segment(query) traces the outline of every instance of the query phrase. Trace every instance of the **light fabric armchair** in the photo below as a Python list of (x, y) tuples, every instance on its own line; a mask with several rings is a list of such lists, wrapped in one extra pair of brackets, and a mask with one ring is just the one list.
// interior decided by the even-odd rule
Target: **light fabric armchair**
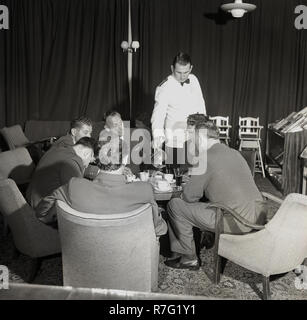
[[(215, 241), (215, 282), (218, 283), (220, 279), (221, 259), (223, 257), (247, 269), (263, 275), (263, 295), (264, 299), (270, 299), (270, 294), (269, 279), (270, 275), (280, 274), (291, 271), (301, 264), (307, 256), (307, 196), (299, 194), (289, 194), (283, 201), (266, 193), (265, 196), (282, 204), (272, 219), (264, 226), (252, 224), (241, 217), (231, 209), (214, 203), (209, 206), (218, 209), (216, 224)], [(242, 223), (258, 231), (242, 235), (222, 234), (222, 215), (225, 213), (231, 214), (236, 219)]]
[(9, 127), (5, 127), (0, 129), (0, 133), (3, 137), (9, 149), (12, 150), (22, 147), (26, 147), (29, 151), (32, 158), (36, 164), (37, 164), (40, 159), (46, 150), (48, 150), (52, 143), (55, 137), (44, 137), (43, 139), (32, 141), (30, 141), (23, 131), (20, 125), (19, 124)]
[[(5, 179), (10, 178), (14, 180), (18, 186), (21, 192), (25, 192), (27, 186), (35, 169), (35, 165), (27, 149), (25, 148), (17, 148), (17, 149), (6, 151), (0, 153), (0, 179)], [(4, 222), (3, 227), (3, 232), (6, 237), (8, 232), (7, 221), (3, 215)]]
[(28, 279), (29, 282), (33, 281), (41, 263), (41, 258), (61, 252), (61, 246), (58, 231), (44, 224), (37, 219), (33, 210), (25, 200), (17, 187), (15, 182), (11, 179), (0, 180), (0, 210), (5, 217), (9, 227), (12, 233), (15, 246), (18, 251), (19, 252), (32, 258), (32, 265), (30, 275)]
[(19, 147), (25, 146), (26, 145), (30, 142), (28, 138), (25, 135), (20, 125), (18, 124), (19, 125), (14, 125), (10, 127), (5, 127), (1, 129), (0, 128), (0, 132), (4, 138), (10, 150), (13, 150)]
[(12, 178), (16, 183), (18, 185), (29, 183), (34, 170), (35, 169), (35, 165), (27, 149), (22, 147), (16, 149), (3, 152), (0, 153), (0, 179)]
[(61, 201), (57, 201), (57, 208), (58, 224), (62, 246), (63, 279), (66, 286), (130, 290), (151, 292), (157, 290), (159, 255), (159, 241), (156, 237), (153, 222), (151, 205), (147, 204), (132, 212), (102, 215), (78, 212)]

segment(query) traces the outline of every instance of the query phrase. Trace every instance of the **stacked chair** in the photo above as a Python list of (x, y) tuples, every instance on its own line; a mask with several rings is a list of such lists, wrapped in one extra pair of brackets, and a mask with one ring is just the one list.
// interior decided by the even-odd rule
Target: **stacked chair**
[(229, 116), (225, 117), (221, 116), (217, 116), (211, 117), (212, 116), (208, 117), (215, 123), (219, 130), (219, 139), (226, 144), (229, 145), (230, 140), (230, 136), (229, 132), (231, 127), (229, 124)]
[[(263, 168), (260, 144), (260, 130), (262, 127), (259, 126), (259, 120), (252, 118), (241, 118), (241, 116), (239, 120), (241, 124), (239, 127), (240, 146), (239, 147), (240, 152), (247, 162), (251, 170), (253, 177), (255, 173), (260, 171), (255, 168)], [(215, 123), (219, 130), (219, 140), (229, 146), (230, 142), (230, 130), (232, 127), (229, 123), (229, 116), (225, 117), (221, 116), (210, 116), (209, 118)], [(255, 131), (255, 127), (259, 129), (259, 133)], [(253, 128), (249, 128), (249, 126), (253, 125), (255, 126)]]
[(261, 143), (261, 129), (264, 127), (259, 125), (259, 118), (247, 117), (239, 117), (239, 140), (240, 138), (239, 150), (241, 151), (245, 149), (252, 149), (256, 151), (255, 168), (255, 172), (260, 172), (265, 178), (264, 166), (262, 157), (261, 146), (260, 141)]

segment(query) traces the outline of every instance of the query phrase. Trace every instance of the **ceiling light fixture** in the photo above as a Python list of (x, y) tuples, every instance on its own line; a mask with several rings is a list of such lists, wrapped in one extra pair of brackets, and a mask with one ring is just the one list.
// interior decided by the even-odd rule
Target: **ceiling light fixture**
[(256, 9), (256, 5), (247, 3), (243, 3), (242, 0), (235, 0), (235, 2), (234, 3), (222, 4), (221, 7), (222, 10), (226, 11), (231, 13), (233, 17), (238, 18), (242, 17), (246, 12), (252, 11)]

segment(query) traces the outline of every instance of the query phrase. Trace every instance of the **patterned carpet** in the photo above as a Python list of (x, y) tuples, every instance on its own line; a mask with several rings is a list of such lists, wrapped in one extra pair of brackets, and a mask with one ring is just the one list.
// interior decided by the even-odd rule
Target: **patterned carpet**
[[(228, 261), (222, 275), (220, 284), (216, 286), (212, 283), (213, 271), (213, 249), (208, 250), (204, 249), (200, 252), (202, 265), (199, 271), (177, 270), (166, 267), (163, 262), (165, 258), (161, 254), (159, 268), (159, 292), (180, 295), (189, 295), (221, 298), (251, 300), (257, 300), (261, 299), (262, 291), (262, 280), (261, 276), (251, 272)], [(30, 259), (22, 255), (17, 258), (12, 256), (13, 250), (12, 239), (10, 235), (5, 238), (1, 232), (0, 239), (0, 265), (7, 265), (10, 271), (10, 281), (22, 283), (28, 274), (30, 266)], [(299, 290), (295, 288), (295, 280), (297, 277), (293, 271), (289, 273), (272, 277), (271, 282), (272, 299), (281, 300), (307, 300), (307, 290)], [(41, 269), (34, 282), (35, 284), (58, 285), (62, 285), (62, 266), (60, 257), (56, 257), (44, 260)], [(267, 179), (257, 176), (256, 181), (260, 190), (273, 193), (278, 196), (282, 196), (274, 188)]]

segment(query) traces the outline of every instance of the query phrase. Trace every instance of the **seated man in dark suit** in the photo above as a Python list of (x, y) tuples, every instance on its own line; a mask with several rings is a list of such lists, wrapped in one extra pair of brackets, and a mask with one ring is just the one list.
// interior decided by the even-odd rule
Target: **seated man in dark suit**
[[(191, 138), (191, 142), (195, 147), (198, 163), (191, 169), (191, 178), (184, 187), (183, 191), (182, 198), (174, 198), (168, 203), (170, 247), (173, 253), (173, 257), (165, 262), (167, 266), (175, 268), (184, 268), (194, 270), (199, 269), (199, 264), (196, 252), (193, 236), (193, 226), (203, 230), (214, 231), (215, 227), (216, 213), (215, 209), (208, 208), (208, 203), (200, 202), (204, 195), (211, 202), (216, 202), (226, 206), (236, 211), (240, 216), (253, 223), (262, 223), (266, 212), (266, 208), (264, 204), (262, 196), (255, 183), (247, 163), (239, 152), (219, 142), (219, 132), (216, 126), (213, 122), (206, 119), (199, 119), (189, 126), (189, 120), (194, 119), (192, 114), (188, 119), (188, 128), (190, 133), (194, 133)], [(224, 216), (224, 232), (238, 234), (248, 232), (252, 230), (231, 218)]]
[(61, 200), (65, 202), (77, 211), (99, 214), (110, 214), (126, 212), (135, 210), (147, 203), (151, 203), (154, 227), (157, 236), (161, 236), (167, 232), (167, 226), (161, 215), (154, 198), (154, 194), (151, 184), (144, 182), (136, 182), (128, 183), (124, 174), (125, 167), (122, 163), (122, 144), (117, 142), (120, 139), (112, 139), (111, 141), (103, 143), (99, 153), (99, 159), (98, 164), (100, 171), (97, 177), (92, 181), (82, 178), (72, 178), (69, 183), (59, 188), (41, 201), (36, 209), (36, 216), (43, 222), (55, 226), (56, 224), (56, 214), (54, 206), (56, 200)]
[(93, 124), (91, 120), (85, 117), (80, 117), (71, 121), (70, 130), (71, 131), (64, 136), (60, 137), (57, 141), (52, 144), (52, 148), (54, 147), (58, 147), (73, 146), (77, 141), (83, 137), (91, 137)]
[(94, 160), (94, 152), (96, 147), (96, 143), (94, 139), (88, 137), (80, 138), (75, 145), (50, 149), (40, 160), (36, 168), (26, 193), (26, 197), (31, 206), (35, 208), (42, 198), (51, 194), (54, 190), (68, 182), (73, 177), (83, 177), (84, 171), (90, 162)]

